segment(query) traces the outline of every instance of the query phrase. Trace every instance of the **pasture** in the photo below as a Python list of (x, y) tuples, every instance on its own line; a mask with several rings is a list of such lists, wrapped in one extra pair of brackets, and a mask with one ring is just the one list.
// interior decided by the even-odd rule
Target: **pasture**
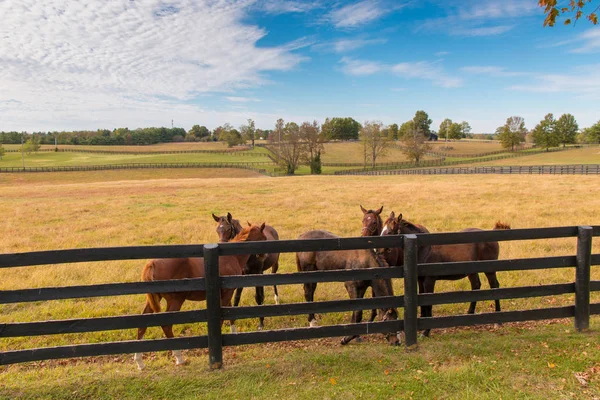
[[(110, 151), (143, 152), (179, 151), (199, 150), (218, 151), (233, 150), (227, 148), (226, 142), (167, 142), (150, 145), (123, 145), (119, 146), (113, 145), (108, 145), (104, 146), (100, 145), (61, 145), (55, 146), (61, 149), (66, 149), (73, 150), (77, 149), (84, 150)], [(20, 150), (21, 144), (4, 144), (3, 146), (8, 150)], [(55, 149), (54, 145), (45, 144), (40, 146), (43, 149)]]
[[(491, 228), (496, 220), (506, 221), (515, 228), (599, 224), (600, 199), (597, 195), (600, 184), (596, 177), (516, 176), (487, 177), (483, 176), (313, 177), (242, 179), (225, 175), (231, 171), (189, 170), (175, 177), (170, 170), (147, 171), (116, 171), (112, 173), (10, 174), (0, 175), (2, 222), (5, 234), (0, 239), (0, 253), (50, 249), (157, 244), (209, 243), (217, 240), (211, 213), (221, 215), (229, 211), (242, 221), (265, 222), (277, 228), (281, 239), (292, 239), (310, 229), (327, 229), (341, 236), (359, 236), (361, 225), (360, 204), (368, 208), (384, 205), (384, 216), (392, 210), (428, 227), (433, 232), (454, 231), (469, 227)], [(495, 331), (488, 328), (433, 330), (431, 339), (423, 340), (418, 354), (405, 354), (403, 349), (389, 348), (379, 335), (368, 339), (367, 343), (341, 348), (335, 340), (249, 346), (225, 350), (226, 370), (208, 374), (203, 351), (189, 352), (190, 365), (176, 369), (170, 356), (160, 353), (148, 357), (149, 375), (137, 373), (130, 356), (37, 363), (0, 368), (0, 396), (49, 398), (148, 397), (221, 397), (225, 392), (235, 398), (284, 396), (294, 398), (322, 397), (345, 398), (360, 397), (464, 397), (465, 391), (475, 397), (541, 397), (598, 392), (599, 384), (590, 377), (590, 386), (582, 389), (572, 373), (595, 371), (600, 350), (589, 334), (573, 334), (572, 321), (556, 321), (549, 324), (509, 324)], [(125, 261), (32, 267), (0, 270), (0, 290), (129, 281), (138, 281), (143, 262)], [(142, 295), (0, 306), (0, 323), (140, 313), (144, 300)], [(133, 330), (0, 340), (2, 350), (75, 343), (133, 339)], [(500, 259), (574, 254), (575, 239), (549, 240), (501, 243)], [(572, 270), (513, 272), (498, 273), (501, 287), (573, 281)], [(503, 301), (503, 310), (514, 310), (572, 303), (573, 295)], [(342, 284), (318, 284), (316, 301), (347, 297)], [(266, 329), (306, 325), (306, 316), (267, 318)], [(280, 299), (286, 303), (303, 301), (301, 286), (280, 286)], [(434, 306), (434, 316), (464, 313), (468, 305)], [(436, 291), (469, 289), (468, 280), (439, 283)], [(320, 315), (320, 326), (349, 320), (349, 313)], [(200, 334), (207, 327), (188, 324), (175, 327), (176, 334)], [(295, 272), (293, 254), (282, 255), (281, 272)], [(256, 329), (255, 319), (238, 321), (238, 329), (248, 331)], [(254, 305), (252, 290), (245, 289), (241, 304)], [(493, 302), (479, 302), (477, 311), (492, 311)], [(266, 304), (273, 304), (272, 288), (266, 287)], [(146, 337), (161, 337), (160, 328), (150, 329)], [(208, 392), (233, 381), (233, 386), (222, 392)], [(402, 293), (402, 282), (394, 282), (396, 293)], [(183, 309), (193, 309), (200, 305), (187, 302)], [(82, 379), (90, 384), (82, 388), (77, 382)], [(600, 274), (592, 270), (592, 279), (599, 279)], [(600, 252), (598, 242), (592, 252)], [(594, 317), (592, 329), (599, 324)], [(69, 378), (57, 380), (68, 372)]]
[[(357, 140), (352, 142), (332, 142), (324, 144), (324, 151), (321, 158), (323, 163), (357, 163), (362, 164), (364, 161), (364, 151), (363, 144)], [(405, 162), (409, 160), (397, 145), (392, 145), (385, 154), (377, 158), (377, 163)], [(430, 159), (433, 157), (426, 157), (423, 159)]]
[(469, 154), (474, 155), (502, 150), (502, 147), (499, 141), (467, 141), (463, 140), (446, 142), (443, 138), (439, 140), (430, 142), (432, 151), (436, 152), (445, 153), (449, 155), (456, 154), (467, 155)]
[(544, 152), (523, 157), (503, 159), (489, 162), (482, 162), (481, 165), (511, 165), (515, 166), (522, 165), (551, 165), (586, 164), (600, 164), (600, 147), (596, 146), (590, 146), (572, 150), (549, 153)]

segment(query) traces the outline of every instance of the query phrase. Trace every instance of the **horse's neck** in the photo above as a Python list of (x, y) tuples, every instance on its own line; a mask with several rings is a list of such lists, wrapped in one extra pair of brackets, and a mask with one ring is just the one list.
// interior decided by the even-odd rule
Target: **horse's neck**
[(404, 234), (419, 233), (426, 233), (426, 229), (422, 228), (421, 228), (410, 222), (406, 220), (402, 220), (400, 224), (400, 233)]

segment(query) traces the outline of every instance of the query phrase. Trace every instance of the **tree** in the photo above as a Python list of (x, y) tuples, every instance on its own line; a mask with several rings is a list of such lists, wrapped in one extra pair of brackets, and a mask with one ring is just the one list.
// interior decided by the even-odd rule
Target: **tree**
[(413, 126), (410, 130), (406, 132), (402, 139), (403, 146), (402, 151), (410, 160), (414, 160), (417, 165), (422, 158), (430, 148), (429, 144), (425, 136), (417, 127)]
[(470, 125), (467, 121), (463, 121), (462, 120), (461, 125), (462, 138), (466, 138), (469, 137), (472, 130), (471, 126)]
[(26, 142), (23, 146), (22, 148), (22, 152), (29, 154), (33, 152), (37, 152), (40, 148), (41, 147), (40, 142), (40, 137), (36, 135), (32, 135)]
[(574, 116), (570, 114), (563, 114), (556, 122), (556, 127), (555, 127), (559, 142), (565, 147), (567, 143), (568, 144), (572, 144), (576, 142), (576, 139), (579, 128)]
[(463, 134), (462, 131), (462, 124), (456, 123), (452, 123), (449, 128), (448, 131), (448, 136), (450, 139), (457, 140), (461, 139)]
[(581, 134), (581, 140), (579, 141), (586, 143), (600, 143), (600, 121), (598, 121), (598, 122), (590, 127), (583, 129), (582, 133)]
[(307, 122), (302, 123), (299, 129), (299, 134), (301, 139), (305, 144), (305, 153), (302, 155), (305, 162), (311, 167), (311, 174), (321, 174), (321, 154), (324, 148), (324, 139), (318, 122), (316, 120), (311, 123)]
[(440, 138), (444, 138), (448, 139), (448, 133), (452, 124), (452, 119), (451, 121), (449, 118), (445, 118), (440, 125), (438, 133), (439, 137)]
[(402, 124), (398, 131), (398, 139), (401, 140), (405, 137), (407, 133), (412, 132), (412, 129), (413, 131), (415, 125), (413, 120), (409, 120)]
[(396, 123), (392, 123), (394, 124), (389, 125), (387, 129), (388, 137), (391, 140), (397, 140), (398, 138), (398, 134), (399, 128), (397, 124)]
[(321, 128), (324, 136), (328, 140), (355, 140), (359, 138), (359, 132), (361, 125), (357, 121), (350, 117), (342, 118), (335, 117), (330, 119), (326, 119)]
[[(210, 136), (210, 131), (204, 126), (202, 126), (195, 124), (187, 133), (188, 136), (192, 136), (197, 140)], [(187, 140), (187, 135), (186, 138)]]
[(5, 153), (5, 150), (1, 142), (0, 145), (0, 160), (1, 160)]
[(551, 112), (544, 117), (544, 119), (533, 129), (532, 134), (534, 142), (537, 146), (544, 148), (547, 150), (551, 147), (557, 147), (560, 143), (560, 141), (555, 128), (556, 126), (556, 122)]
[(279, 144), (279, 163), (285, 168), (288, 175), (293, 175), (297, 169), (303, 156), (305, 153), (305, 146), (300, 136), (300, 128), (295, 122), (289, 122), (284, 126), (282, 140)]
[(432, 133), (430, 128), (432, 121), (426, 112), (422, 110), (418, 110), (415, 114), (413, 121), (417, 130), (421, 132), (425, 138), (429, 139), (431, 133)]
[(539, 6), (544, 8), (544, 12), (546, 15), (544, 22), (544, 26), (554, 26), (557, 18), (561, 15), (568, 16), (565, 20), (563, 24), (568, 25), (575, 22), (584, 16), (595, 26), (598, 22), (598, 18), (597, 13), (600, 8), (599, 4), (588, 13), (584, 13), (585, 6), (597, 0), (569, 0), (568, 4), (559, 5), (557, 0), (538, 0)]
[(367, 160), (371, 162), (372, 169), (374, 168), (378, 157), (384, 155), (389, 148), (391, 142), (382, 130), (383, 124), (379, 121), (366, 121), (360, 131), (360, 139), (363, 143), (366, 157), (365, 162), (365, 168)]
[(525, 141), (525, 137), (527, 133), (527, 129), (525, 127), (525, 123), (523, 118), (519, 116), (512, 116), (507, 119), (505, 125), (496, 129), (496, 134), (501, 143), (503, 148), (511, 148), (511, 151), (514, 151), (514, 147)]
[(241, 125), (240, 130), (243, 140), (250, 140), (251, 142), (252, 147), (254, 148), (254, 144), (256, 137), (256, 132), (255, 123), (252, 119), (248, 119), (247, 121), (247, 125)]

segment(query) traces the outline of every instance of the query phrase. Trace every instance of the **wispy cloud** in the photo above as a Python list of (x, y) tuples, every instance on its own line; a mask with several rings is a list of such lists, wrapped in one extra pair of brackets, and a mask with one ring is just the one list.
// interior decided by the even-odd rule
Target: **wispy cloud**
[(499, 35), (509, 31), (516, 26), (515, 20), (539, 11), (539, 7), (536, 0), (505, 0), (501, 1), (493, 0), (457, 0), (445, 3), (448, 13), (446, 17), (426, 19), (418, 29), (437, 32), (445, 32), (451, 35), (460, 36), (486, 36)]
[(338, 28), (355, 28), (369, 23), (380, 18), (391, 10), (390, 8), (385, 5), (383, 1), (377, 0), (364, 0), (356, 3), (333, 9), (326, 18)]
[(433, 54), (437, 57), (442, 57), (450, 54), (450, 52), (446, 51), (440, 51)]
[(579, 35), (574, 39), (570, 41), (563, 42), (560, 44), (574, 44), (575, 47), (570, 50), (570, 52), (575, 53), (591, 53), (600, 52), (600, 28), (592, 28), (583, 33)]
[[(71, 118), (74, 112), (84, 112), (91, 121), (100, 111), (97, 107), (121, 112), (124, 107), (137, 108), (162, 99), (191, 100), (203, 93), (222, 92), (263, 85), (269, 82), (268, 71), (290, 71), (304, 59), (292, 51), (307, 43), (294, 43), (284, 46), (257, 46), (257, 42), (267, 35), (267, 31), (245, 21), (251, 2), (227, 0), (200, 2), (174, 0), (169, 3), (121, 1), (71, 0), (61, 2), (26, 0), (5, 0), (0, 3), (0, 13), (3, 17), (0, 26), (0, 101), (11, 99), (25, 103), (39, 115), (58, 113)], [(9, 120), (16, 114), (13, 107), (2, 119)]]
[(258, 7), (268, 13), (276, 15), (288, 13), (305, 13), (321, 7), (323, 6), (317, 1), (305, 1), (283, 0), (265, 0), (258, 3)]
[(227, 96), (224, 98), (231, 102), (241, 103), (254, 102), (260, 102), (260, 99), (254, 98), (243, 97), (233, 96)]
[(326, 52), (345, 53), (350, 52), (364, 47), (373, 46), (387, 43), (387, 39), (381, 38), (375, 39), (355, 38), (350, 39), (340, 39), (314, 45), (312, 49), (326, 51)]
[(462, 86), (463, 82), (461, 78), (452, 76), (447, 73), (441, 65), (424, 61), (399, 63), (391, 65), (378, 62), (354, 59), (344, 56), (340, 62), (344, 64), (342, 68), (345, 74), (356, 76), (367, 76), (382, 72), (392, 73), (404, 79), (418, 79), (429, 80), (436, 86), (447, 88), (453, 88)]
[(523, 85), (512, 85), (510, 89), (521, 91), (541, 93), (572, 93), (587, 97), (600, 98), (600, 63), (593, 65), (580, 66), (574, 69), (574, 72), (569, 74), (541, 74), (533, 77), (533, 82)]
[(466, 73), (471, 74), (485, 75), (495, 77), (510, 77), (523, 76), (528, 74), (523, 72), (508, 71), (505, 67), (495, 66), (468, 66), (460, 68), (460, 70)]

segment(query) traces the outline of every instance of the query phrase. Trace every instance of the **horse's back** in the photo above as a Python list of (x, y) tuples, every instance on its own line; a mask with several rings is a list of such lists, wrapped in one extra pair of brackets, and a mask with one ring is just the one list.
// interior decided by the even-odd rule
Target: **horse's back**
[(149, 275), (143, 276), (144, 280), (162, 280), (195, 278), (204, 276), (204, 262), (203, 258), (171, 258), (167, 259), (155, 259), (149, 262), (144, 269), (144, 274), (151, 268), (151, 279)]

